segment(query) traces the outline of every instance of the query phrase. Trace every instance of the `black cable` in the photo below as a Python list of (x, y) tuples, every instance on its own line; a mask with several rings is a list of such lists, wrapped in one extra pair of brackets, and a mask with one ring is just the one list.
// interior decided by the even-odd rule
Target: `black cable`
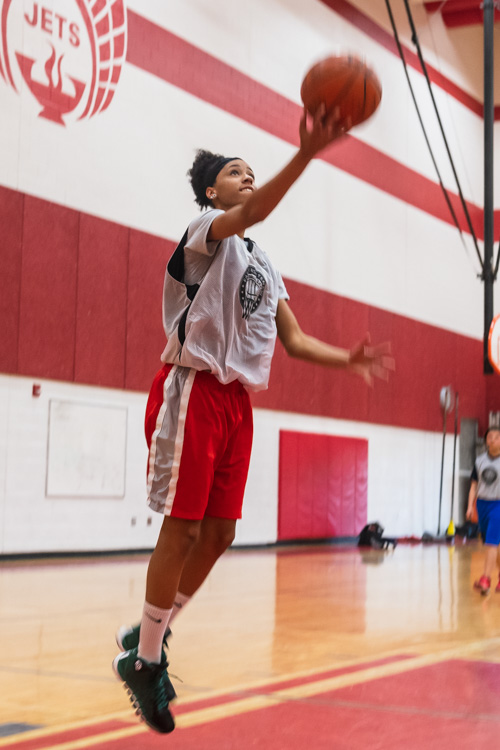
[(409, 7), (408, 0), (404, 0), (406, 10), (412, 33), (412, 41), (416, 48), (422, 70), (426, 79), (429, 90), (436, 114), (443, 138), (457, 186), (462, 206), (480, 263), (482, 271), (484, 272), (484, 264), (481, 257), (475, 233), (463, 194), (445, 133), (434, 96), (426, 65), (422, 54), (411, 11)]
[(447, 191), (443, 183), (433, 152), (422, 118), (420, 112), (413, 88), (409, 75), (407, 66), (402, 47), (400, 43), (399, 37), (389, 0), (385, 0), (394, 35), (395, 40), (403, 65), (407, 81), (417, 114), (423, 133), (438, 179), (442, 191), (455, 225), (459, 232), (463, 243), (465, 244), (462, 231), (459, 224), (458, 220), (452, 205)]
[[(485, 17), (484, 19), (483, 30), (486, 32), (486, 26), (484, 25), (487, 23), (486, 16), (486, 12), (492, 11), (493, 17), (493, 24), (494, 22), (494, 16), (496, 12), (496, 9), (500, 9), (500, 6), (497, 0), (493, 0), (491, 5), (485, 1), (480, 5), (484, 12)], [(499, 241), (497, 256), (494, 268), (492, 281), (495, 282), (497, 279), (500, 262), (500, 238)], [(486, 56), (489, 52), (490, 44), (492, 43), (491, 36), (487, 42), (486, 33), (485, 33), (485, 87), (487, 78), (486, 71)], [(487, 105), (486, 103), (486, 91), (485, 93), (485, 115), (484, 113), (485, 121), (485, 140), (486, 142), (486, 119), (487, 115), (486, 110)], [(486, 180), (486, 173), (487, 169), (485, 164), (485, 182)], [(485, 261), (487, 253), (485, 244)], [(486, 194), (485, 196), (485, 210), (486, 208)], [(492, 238), (492, 243), (494, 246), (494, 238)], [(494, 234), (494, 230), (492, 227), (492, 234)], [(487, 114), (491, 117), (491, 112)], [(485, 141), (485, 150), (487, 148)], [(492, 253), (494, 256), (494, 248)], [(487, 106), (490, 106), (490, 102)], [(490, 175), (488, 172), (488, 178)], [(485, 184), (485, 190), (487, 189)]]
[(500, 263), (500, 239), (499, 241), (498, 251), (493, 276), (493, 281), (496, 281), (497, 279)]

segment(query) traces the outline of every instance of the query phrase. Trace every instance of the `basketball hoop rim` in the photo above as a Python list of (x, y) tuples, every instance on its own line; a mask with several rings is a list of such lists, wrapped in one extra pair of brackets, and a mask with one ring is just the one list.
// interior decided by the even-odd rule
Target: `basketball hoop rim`
[(491, 323), (489, 332), (488, 337), (488, 358), (492, 367), (497, 374), (500, 374), (500, 363), (494, 361), (492, 354), (493, 339), (493, 335), (495, 328), (500, 322), (500, 314), (497, 314), (493, 319)]

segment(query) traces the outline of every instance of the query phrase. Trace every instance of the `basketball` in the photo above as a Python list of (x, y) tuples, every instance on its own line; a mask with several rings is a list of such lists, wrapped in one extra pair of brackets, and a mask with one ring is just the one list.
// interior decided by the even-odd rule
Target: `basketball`
[(381, 100), (382, 88), (376, 73), (363, 61), (354, 55), (329, 56), (315, 64), (305, 75), (301, 88), (301, 97), (306, 109), (313, 115), (320, 104), (325, 103), (327, 113), (338, 107), (340, 119), (345, 121), (350, 118), (352, 127), (367, 120), (376, 110)]

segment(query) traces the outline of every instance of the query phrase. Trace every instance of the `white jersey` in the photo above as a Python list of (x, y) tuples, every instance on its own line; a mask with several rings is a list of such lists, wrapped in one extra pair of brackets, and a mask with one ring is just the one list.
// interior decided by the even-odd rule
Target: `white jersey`
[(207, 235), (213, 219), (224, 211), (213, 209), (202, 214), (189, 225), (186, 235), (167, 265), (164, 285), (163, 306), (163, 322), (168, 341), (161, 358), (163, 362), (211, 372), (223, 384), (238, 380), (250, 390), (257, 391), (267, 388), (277, 332), (276, 319), (278, 299), (289, 299), (280, 274), (273, 266), (267, 255), (252, 241), (234, 235), (221, 241), (207, 241)]
[(488, 500), (500, 500), (500, 456), (493, 457), (487, 452), (479, 455), (476, 459), (471, 479), (478, 482), (477, 495), (479, 499)]

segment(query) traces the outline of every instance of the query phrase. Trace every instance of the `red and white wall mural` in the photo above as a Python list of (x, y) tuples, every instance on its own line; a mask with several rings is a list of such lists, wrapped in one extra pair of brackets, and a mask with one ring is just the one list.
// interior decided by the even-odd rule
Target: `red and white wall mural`
[(126, 13), (123, 1), (102, 0), (98, 3), (91, 0), (60, 1), (45, 4), (41, 2), (26, 3), (21, 0), (6, 0), (2, 4), (1, 19), (0, 73), (6, 83), (19, 93), (24, 84), (38, 104), (38, 116), (63, 126), (77, 119), (89, 118), (105, 110), (112, 101), (126, 57), (127, 43)]

